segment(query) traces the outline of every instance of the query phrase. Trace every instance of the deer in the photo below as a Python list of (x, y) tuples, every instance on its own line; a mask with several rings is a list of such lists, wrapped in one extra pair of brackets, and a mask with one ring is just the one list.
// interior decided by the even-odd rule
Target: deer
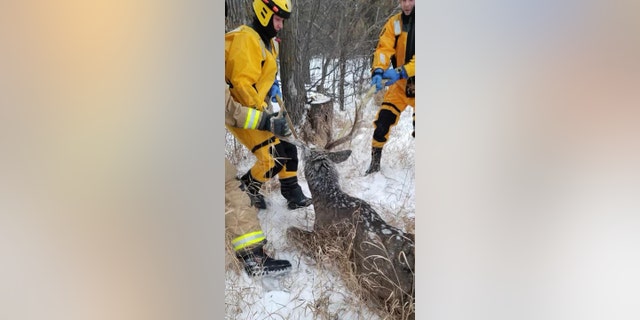
[(414, 234), (405, 232), (385, 222), (371, 205), (364, 200), (342, 191), (339, 181), (339, 173), (335, 165), (344, 161), (351, 155), (351, 150), (333, 151), (319, 149), (303, 148), (304, 172), (312, 197), (315, 215), (312, 232), (295, 227), (287, 228), (287, 238), (295, 243), (313, 243), (322, 246), (339, 246), (349, 260), (351, 274), (355, 275), (364, 293), (375, 303), (384, 307), (387, 311), (399, 314), (399, 319), (415, 319), (414, 305), (415, 297), (414, 273), (415, 263)]

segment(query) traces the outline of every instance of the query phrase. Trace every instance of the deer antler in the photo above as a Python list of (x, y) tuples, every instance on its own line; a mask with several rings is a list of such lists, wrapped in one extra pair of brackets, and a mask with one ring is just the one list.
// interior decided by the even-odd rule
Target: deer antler
[(362, 117), (362, 111), (363, 107), (367, 104), (376, 91), (376, 87), (372, 85), (367, 92), (363, 96), (359, 103), (356, 104), (354, 120), (353, 124), (349, 133), (344, 136), (332, 141), (328, 142), (324, 147), (325, 150), (330, 150), (341, 144), (351, 140), (353, 135), (359, 127), (359, 124)]

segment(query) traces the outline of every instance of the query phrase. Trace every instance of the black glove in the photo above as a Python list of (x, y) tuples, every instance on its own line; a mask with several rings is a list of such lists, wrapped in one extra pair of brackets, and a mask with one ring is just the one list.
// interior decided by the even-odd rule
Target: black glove
[(256, 129), (261, 130), (271, 131), (274, 135), (282, 137), (289, 137), (292, 133), (288, 125), (286, 118), (286, 112), (283, 111), (282, 116), (278, 117), (278, 112), (274, 113), (270, 113), (264, 112), (260, 123)]

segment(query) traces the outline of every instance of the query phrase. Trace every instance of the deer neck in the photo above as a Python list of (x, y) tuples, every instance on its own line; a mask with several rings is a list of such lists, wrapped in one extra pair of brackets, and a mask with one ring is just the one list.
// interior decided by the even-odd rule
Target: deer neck
[(317, 180), (311, 179), (313, 180), (307, 180), (308, 185), (310, 191), (314, 197), (319, 197), (321, 198), (325, 196), (338, 194), (343, 192), (342, 191), (337, 181), (327, 181)]

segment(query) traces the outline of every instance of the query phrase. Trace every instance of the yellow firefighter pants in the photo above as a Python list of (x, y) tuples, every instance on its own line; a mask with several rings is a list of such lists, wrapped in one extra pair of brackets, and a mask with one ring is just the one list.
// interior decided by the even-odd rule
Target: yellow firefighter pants
[(398, 123), (401, 114), (409, 104), (414, 108), (413, 122), (415, 131), (415, 97), (407, 97), (405, 93), (406, 79), (401, 79), (390, 86), (384, 96), (382, 104), (377, 112), (376, 117), (373, 123), (374, 127), (374, 132), (372, 142), (372, 147), (378, 148), (382, 148), (389, 138), (390, 129)]
[(264, 183), (273, 176), (278, 175), (279, 179), (286, 179), (297, 175), (297, 150), (295, 146), (288, 143), (282, 142), (269, 131), (265, 131), (246, 129), (227, 126), (227, 129), (246, 147), (254, 154), (257, 160), (250, 170), (253, 178), (258, 181)]

